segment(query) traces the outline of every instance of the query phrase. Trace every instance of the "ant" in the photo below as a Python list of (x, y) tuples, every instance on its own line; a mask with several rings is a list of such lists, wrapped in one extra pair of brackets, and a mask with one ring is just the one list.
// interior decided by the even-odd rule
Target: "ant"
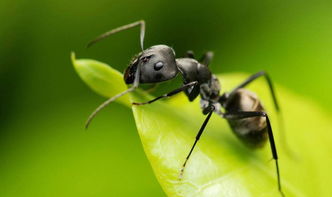
[(124, 73), (124, 80), (126, 84), (131, 85), (131, 87), (125, 91), (114, 96), (103, 103), (90, 115), (86, 123), (86, 129), (99, 111), (121, 96), (135, 90), (140, 84), (149, 83), (154, 84), (172, 79), (181, 73), (183, 80), (183, 86), (144, 103), (131, 103), (134, 105), (141, 105), (150, 104), (162, 98), (170, 97), (183, 91), (191, 102), (200, 95), (200, 106), (204, 115), (207, 115), (202, 125), (197, 134), (194, 142), (186, 158), (180, 171), (180, 180), (182, 176), (187, 163), (213, 112), (227, 120), (231, 128), (238, 138), (250, 147), (257, 148), (262, 147), (268, 138), (273, 158), (275, 162), (278, 186), (279, 193), (284, 196), (281, 185), (277, 151), (269, 118), (257, 96), (244, 88), (256, 79), (262, 76), (265, 78), (270, 90), (276, 111), (279, 112), (279, 107), (272, 82), (267, 73), (263, 71), (257, 73), (251, 76), (231, 91), (220, 94), (221, 86), (216, 76), (212, 74), (208, 66), (213, 57), (213, 52), (206, 52), (198, 62), (195, 58), (192, 51), (188, 51), (186, 57), (182, 58), (176, 58), (174, 49), (166, 45), (155, 45), (145, 50), (143, 46), (145, 31), (145, 21), (141, 20), (136, 22), (116, 28), (101, 35), (86, 45), (89, 47), (101, 40), (115, 33), (135, 27), (140, 25), (140, 46), (142, 51), (132, 60)]

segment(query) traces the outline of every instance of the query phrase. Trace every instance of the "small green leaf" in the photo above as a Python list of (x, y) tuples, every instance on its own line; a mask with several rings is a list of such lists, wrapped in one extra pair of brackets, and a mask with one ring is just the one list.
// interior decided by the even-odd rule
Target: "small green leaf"
[[(182, 180), (179, 180), (179, 173), (182, 165), (194, 141), (196, 135), (205, 117), (200, 111), (198, 99), (191, 103), (181, 93), (180, 95), (148, 105), (132, 107), (139, 134), (146, 154), (151, 164), (155, 174), (167, 196), (280, 196), (277, 187), (276, 175), (274, 162), (271, 162), (272, 155), (268, 143), (263, 149), (253, 150), (247, 147), (239, 141), (229, 128), (226, 121), (214, 114), (211, 120), (196, 147), (188, 163)], [(260, 79), (247, 87), (258, 94), (270, 115), (279, 155), (282, 187), (287, 197), (294, 196), (329, 196), (331, 192), (330, 186), (332, 182), (331, 159), (332, 143), (331, 123), (331, 116), (325, 113), (314, 103), (277, 86), (277, 93), (283, 112), (286, 129), (286, 139), (292, 152), (286, 151), (277, 119), (277, 115), (274, 110), (269, 92), (264, 80)], [(109, 97), (114, 95), (126, 89), (125, 85), (120, 74), (104, 64), (93, 60), (77, 60), (73, 59), (73, 63), (81, 78), (91, 87), (100, 94)], [(239, 74), (219, 75), (222, 86), (228, 91), (245, 79), (249, 75)], [(131, 101), (144, 101), (152, 97), (139, 91), (131, 95)], [(119, 101), (129, 107), (131, 103), (127, 100)]]
[[(104, 63), (95, 60), (87, 59), (81, 59), (77, 60), (73, 51), (71, 54), (71, 60), (74, 67), (76, 71), (82, 80), (93, 90), (99, 94), (103, 96), (108, 98), (127, 89), (127, 87), (124, 83), (122, 74), (108, 65)], [(131, 106), (128, 95), (126, 95), (116, 100), (116, 101), (128, 106)]]

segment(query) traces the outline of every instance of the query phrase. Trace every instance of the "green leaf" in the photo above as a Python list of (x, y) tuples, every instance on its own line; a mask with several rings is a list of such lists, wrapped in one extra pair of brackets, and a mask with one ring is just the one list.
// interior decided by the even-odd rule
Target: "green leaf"
[[(76, 71), (83, 81), (93, 90), (99, 94), (105, 97), (110, 97), (114, 95), (127, 89), (127, 87), (124, 83), (122, 74), (118, 71), (114, 69), (106, 64), (95, 60), (87, 59), (82, 59), (76, 60), (75, 53), (71, 52), (71, 60), (74, 67)], [(128, 106), (131, 106), (128, 94), (116, 100), (116, 101)]]
[[(277, 187), (276, 175), (274, 162), (271, 162), (272, 155), (268, 144), (261, 149), (253, 150), (247, 147), (239, 141), (229, 128), (226, 121), (214, 114), (211, 120), (196, 147), (186, 167), (183, 179), (179, 181), (179, 173), (182, 165), (194, 141), (196, 134), (205, 118), (200, 111), (198, 99), (191, 103), (181, 94), (171, 98), (156, 102), (150, 105), (132, 107), (138, 131), (146, 154), (157, 178), (166, 194), (172, 196), (280, 196)], [(282, 187), (287, 197), (294, 196), (329, 196), (331, 192), (330, 186), (332, 182), (331, 159), (332, 143), (331, 123), (331, 116), (322, 111), (314, 102), (293, 93), (277, 85), (277, 95), (280, 101), (286, 128), (285, 135), (291, 151), (286, 149), (282, 134), (267, 86), (264, 80), (260, 79), (247, 87), (258, 94), (270, 115), (277, 146), (279, 157)], [(92, 60), (75, 60), (73, 55), (72, 60), (79, 75), (92, 89), (103, 96), (110, 97), (126, 89), (121, 75), (105, 64)], [(218, 76), (225, 91), (229, 90), (245, 79), (249, 75), (241, 74), (228, 74)], [(145, 101), (152, 97), (138, 90), (138, 92), (131, 94), (131, 101)], [(122, 98), (119, 102), (129, 107), (131, 106), (127, 98)]]

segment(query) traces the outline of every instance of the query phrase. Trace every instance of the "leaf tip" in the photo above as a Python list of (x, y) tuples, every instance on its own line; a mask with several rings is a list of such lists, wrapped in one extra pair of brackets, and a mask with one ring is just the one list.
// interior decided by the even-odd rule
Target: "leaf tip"
[(70, 54), (70, 58), (73, 65), (74, 67), (75, 65), (76, 57), (75, 52), (72, 51)]

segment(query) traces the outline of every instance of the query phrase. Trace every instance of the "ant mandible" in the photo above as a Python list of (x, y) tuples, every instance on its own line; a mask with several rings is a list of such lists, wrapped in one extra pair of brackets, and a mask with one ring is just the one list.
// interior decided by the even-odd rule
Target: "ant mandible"
[(87, 45), (89, 47), (101, 40), (115, 33), (132, 28), (136, 26), (140, 26), (140, 41), (141, 51), (130, 63), (124, 74), (124, 79), (125, 83), (132, 86), (124, 92), (118, 94), (101, 104), (89, 117), (86, 123), (86, 129), (99, 111), (118, 98), (136, 89), (140, 83), (157, 83), (173, 79), (177, 74), (181, 74), (183, 78), (183, 86), (170, 92), (143, 103), (133, 103), (133, 105), (141, 105), (150, 104), (162, 98), (170, 97), (183, 91), (186, 95), (190, 102), (200, 95), (200, 104), (203, 114), (207, 116), (204, 121), (186, 158), (180, 171), (180, 179), (182, 176), (187, 163), (213, 112), (227, 120), (231, 128), (238, 138), (250, 147), (259, 148), (269, 139), (273, 159), (275, 160), (278, 188), (281, 195), (284, 196), (281, 185), (277, 151), (269, 118), (260, 101), (255, 94), (243, 88), (261, 76), (265, 77), (273, 99), (276, 111), (279, 111), (279, 107), (271, 80), (266, 72), (262, 71), (251, 76), (231, 91), (220, 95), (220, 84), (216, 76), (212, 74), (208, 66), (213, 56), (212, 52), (206, 52), (198, 62), (191, 51), (187, 51), (187, 57), (181, 58), (176, 58), (174, 50), (170, 47), (166, 45), (155, 45), (147, 49), (143, 48), (144, 37), (145, 33), (145, 21), (141, 20), (136, 22), (116, 28), (101, 35)]

